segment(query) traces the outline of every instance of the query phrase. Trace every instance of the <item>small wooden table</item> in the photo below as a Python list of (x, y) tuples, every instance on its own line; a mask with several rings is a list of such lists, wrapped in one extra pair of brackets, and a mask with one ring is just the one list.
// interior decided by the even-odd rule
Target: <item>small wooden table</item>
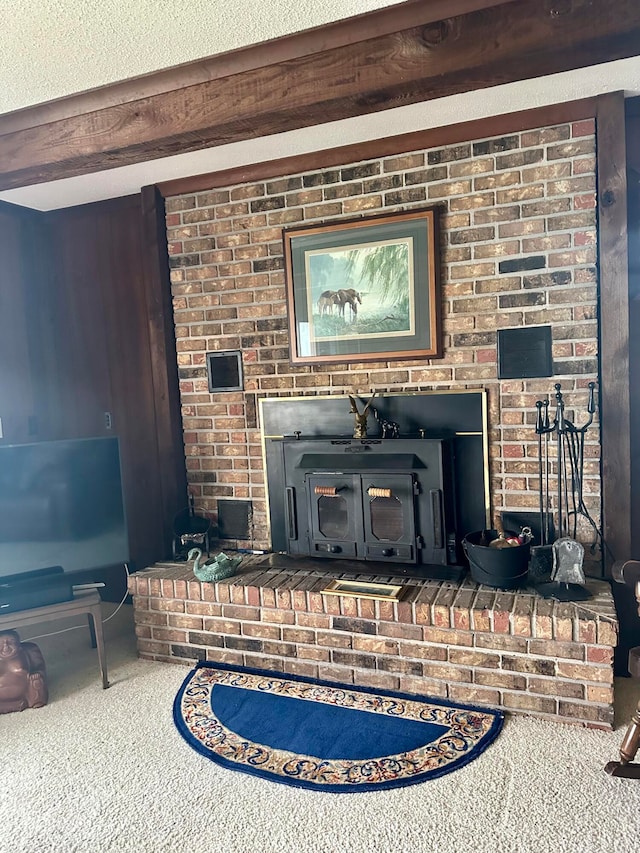
[(92, 646), (97, 648), (98, 660), (102, 678), (103, 689), (108, 688), (109, 684), (107, 674), (107, 669), (102, 620), (101, 601), (99, 593), (95, 590), (76, 592), (72, 600), (11, 613), (0, 616), (0, 631), (12, 629), (81, 614), (88, 614)]

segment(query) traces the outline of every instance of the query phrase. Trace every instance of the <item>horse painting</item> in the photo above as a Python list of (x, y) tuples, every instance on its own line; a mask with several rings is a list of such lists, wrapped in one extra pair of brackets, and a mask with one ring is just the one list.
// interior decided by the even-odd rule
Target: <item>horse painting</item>
[(344, 318), (345, 312), (345, 307), (348, 303), (350, 310), (350, 317), (353, 322), (357, 317), (358, 309), (358, 305), (362, 303), (362, 299), (361, 294), (351, 287), (350, 289), (342, 289), (338, 291), (339, 303), (339, 309), (340, 313)]
[(317, 303), (320, 316), (335, 313), (333, 308), (337, 308), (337, 314), (345, 318), (345, 308), (348, 304), (350, 310), (349, 315), (352, 322), (357, 318), (358, 309), (358, 305), (362, 303), (362, 298), (360, 293), (351, 287), (350, 289), (341, 289), (337, 291), (326, 290), (320, 296)]
[(319, 298), (317, 303), (320, 316), (333, 313), (334, 305), (340, 307), (340, 300), (336, 291), (327, 290), (322, 293)]

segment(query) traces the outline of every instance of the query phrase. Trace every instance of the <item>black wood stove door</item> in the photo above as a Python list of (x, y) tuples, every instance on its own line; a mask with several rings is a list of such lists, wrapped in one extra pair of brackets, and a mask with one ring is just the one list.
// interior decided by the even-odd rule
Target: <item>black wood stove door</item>
[(414, 497), (416, 485), (412, 474), (372, 474), (368, 475), (327, 473), (308, 475), (305, 479), (309, 512), (309, 552), (317, 556), (332, 557), (351, 557), (408, 563), (416, 563), (415, 518)]
[(358, 475), (342, 474), (327, 474), (306, 476), (307, 502), (310, 515), (309, 521), (310, 553), (319, 556), (334, 557), (338, 556), (353, 557), (357, 555), (357, 542), (362, 540), (362, 519), (360, 479)]
[(415, 512), (414, 497), (416, 490), (416, 484), (412, 474), (376, 474), (361, 478), (364, 531), (364, 556), (369, 559), (415, 563), (417, 558), (415, 535)]

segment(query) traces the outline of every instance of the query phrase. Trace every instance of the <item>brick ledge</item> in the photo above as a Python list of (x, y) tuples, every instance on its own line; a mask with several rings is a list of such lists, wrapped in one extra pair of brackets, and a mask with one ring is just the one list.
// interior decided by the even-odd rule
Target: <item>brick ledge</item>
[(594, 596), (589, 602), (569, 603), (543, 599), (531, 591), (505, 592), (481, 586), (466, 578), (458, 584), (390, 576), (383, 578), (362, 574), (355, 578), (400, 583), (405, 589), (398, 603), (320, 593), (336, 573), (304, 569), (289, 571), (266, 567), (263, 555), (248, 555), (238, 575), (216, 584), (197, 581), (190, 564), (167, 562), (130, 575), (129, 590), (133, 596), (140, 657), (189, 664), (205, 658), (375, 687), (432, 694), (458, 701), (498, 706), (515, 713), (524, 713), (601, 728), (613, 727), (613, 650), (617, 641), (618, 623), (610, 587), (605, 581), (589, 580), (587, 584)]

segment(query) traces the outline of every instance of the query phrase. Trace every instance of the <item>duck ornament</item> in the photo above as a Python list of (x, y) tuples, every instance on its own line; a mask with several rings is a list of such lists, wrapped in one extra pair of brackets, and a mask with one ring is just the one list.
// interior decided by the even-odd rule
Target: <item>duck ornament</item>
[(191, 549), (188, 553), (187, 560), (194, 560), (193, 570), (195, 575), (200, 581), (213, 582), (223, 580), (234, 575), (239, 565), (242, 560), (242, 556), (231, 557), (222, 552), (200, 565), (200, 560), (203, 552), (199, 549)]

